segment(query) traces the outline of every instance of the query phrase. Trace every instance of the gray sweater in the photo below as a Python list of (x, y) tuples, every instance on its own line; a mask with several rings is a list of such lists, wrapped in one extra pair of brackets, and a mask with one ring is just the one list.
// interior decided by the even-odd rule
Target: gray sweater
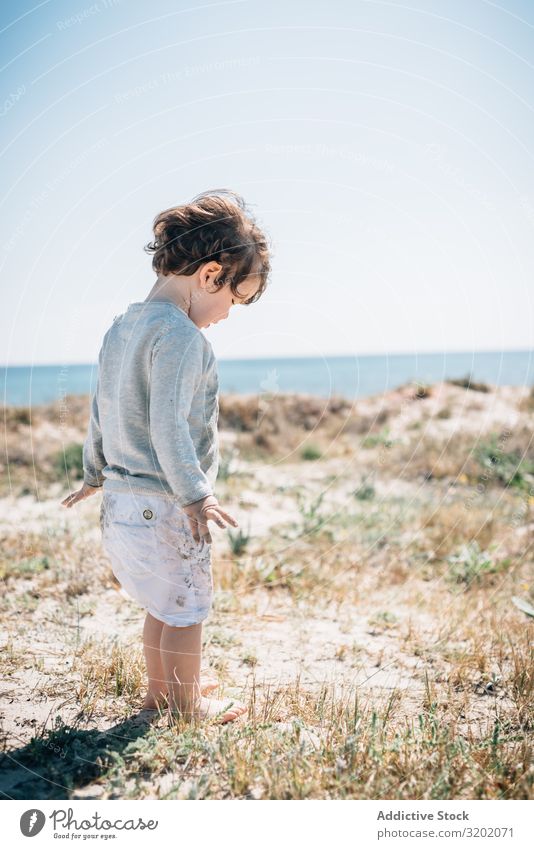
[(125, 313), (118, 315), (105, 334), (100, 352), (97, 386), (92, 400), (89, 426), (83, 450), (84, 481), (92, 486), (103, 486), (104, 491), (158, 494), (174, 497), (181, 507), (212, 494), (218, 471), (219, 451), (217, 425), (219, 409), (217, 365), (211, 344), (185, 312), (170, 301), (131, 302)]

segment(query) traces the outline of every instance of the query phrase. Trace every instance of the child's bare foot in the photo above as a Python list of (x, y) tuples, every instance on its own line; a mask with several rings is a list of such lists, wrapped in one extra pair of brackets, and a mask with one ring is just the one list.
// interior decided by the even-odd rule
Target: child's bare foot
[[(166, 706), (167, 696), (163, 694), (158, 698), (149, 693), (145, 697), (141, 709), (144, 710), (156, 710), (160, 707)], [(203, 696), (209, 694), (219, 686), (217, 679), (212, 679), (201, 681), (200, 690)]]
[(193, 718), (202, 720), (209, 719), (216, 719), (219, 724), (225, 723), (236, 720), (240, 716), (247, 712), (248, 708), (245, 704), (234, 699), (208, 699), (202, 696), (193, 714), (190, 713), (186, 714), (176, 710), (170, 711), (170, 715), (181, 717), (189, 720)]

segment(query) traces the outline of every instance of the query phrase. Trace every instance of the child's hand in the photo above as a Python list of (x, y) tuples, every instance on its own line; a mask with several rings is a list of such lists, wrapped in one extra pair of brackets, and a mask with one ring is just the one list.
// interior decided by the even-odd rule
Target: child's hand
[(236, 527), (239, 525), (235, 518), (221, 508), (215, 496), (206, 496), (206, 497), (182, 508), (188, 517), (191, 529), (194, 539), (198, 542), (202, 539), (211, 544), (212, 540), (207, 524), (208, 519), (214, 521), (222, 528), (226, 527), (227, 522)]
[(79, 501), (83, 500), (100, 491), (102, 491), (102, 487), (93, 487), (84, 482), (81, 488), (77, 491), (71, 494), (60, 503), (64, 506), (70, 508)]

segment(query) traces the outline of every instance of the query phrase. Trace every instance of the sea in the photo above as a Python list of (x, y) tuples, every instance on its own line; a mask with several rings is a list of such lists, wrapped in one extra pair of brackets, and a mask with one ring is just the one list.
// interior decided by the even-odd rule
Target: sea
[[(220, 393), (256, 394), (299, 393), (323, 397), (342, 396), (350, 399), (381, 394), (406, 383), (427, 384), (443, 380), (468, 377), (473, 381), (497, 385), (534, 386), (534, 349), (510, 351), (456, 352), (341, 356), (218, 360)], [(0, 384), (4, 405), (29, 407), (63, 399), (68, 394), (92, 394), (96, 388), (97, 363), (0, 367)]]

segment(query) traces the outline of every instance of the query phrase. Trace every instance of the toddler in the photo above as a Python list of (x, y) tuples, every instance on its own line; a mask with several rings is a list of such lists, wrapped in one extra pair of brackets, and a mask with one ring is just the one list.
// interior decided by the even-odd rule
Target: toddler
[(213, 592), (209, 519), (220, 527), (237, 526), (237, 520), (219, 504), (213, 490), (219, 467), (217, 367), (213, 349), (201, 329), (227, 318), (232, 305), (255, 303), (265, 290), (270, 270), (269, 252), (266, 240), (240, 195), (225, 189), (202, 193), (188, 203), (162, 212), (154, 221), (154, 240), (146, 246), (158, 278), (144, 302), (131, 302), (125, 312), (116, 317), (105, 334), (99, 354), (98, 378), (83, 455), (84, 481), (82, 487), (60, 503), (67, 508), (102, 490), (101, 516), (102, 544), (123, 591), (146, 610), (143, 637), (148, 683), (142, 709), (155, 710), (166, 704), (170, 715), (230, 722), (247, 711), (245, 704), (206, 698), (217, 683), (201, 681), (202, 622), (209, 615)]

